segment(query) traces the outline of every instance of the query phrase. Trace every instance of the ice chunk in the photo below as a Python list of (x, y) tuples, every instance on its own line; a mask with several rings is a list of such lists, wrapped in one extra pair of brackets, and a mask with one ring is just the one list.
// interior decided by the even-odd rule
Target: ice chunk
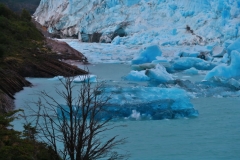
[(174, 70), (184, 70), (189, 69), (193, 67), (194, 67), (199, 70), (209, 70), (213, 69), (216, 65), (212, 63), (199, 58), (187, 57), (184, 57), (180, 58), (174, 61), (174, 62), (173, 66), (172, 66)]
[(222, 63), (228, 63), (230, 61), (229, 56), (226, 52), (223, 56), (223, 58), (221, 60)]
[[(105, 88), (103, 92), (112, 95), (110, 100), (97, 115), (96, 118), (101, 120), (111, 118), (118, 120), (119, 119), (129, 119), (133, 120), (144, 119), (151, 119), (155, 120), (164, 119), (174, 119), (184, 117), (198, 117), (198, 111), (194, 109), (187, 94), (184, 90), (176, 88), (172, 88), (168, 89), (167, 88), (151, 87), (120, 87), (118, 88), (114, 87)], [(76, 106), (74, 106), (74, 111), (75, 116), (81, 116), (81, 110)], [(66, 105), (61, 105), (65, 112), (67, 113), (64, 115), (68, 117), (68, 113), (69, 109)], [(62, 117), (62, 113), (58, 107), (57, 109), (58, 115)]]
[(186, 70), (183, 72), (189, 75), (197, 75), (198, 74), (198, 70), (192, 67), (192, 68)]
[(88, 81), (92, 83), (93, 82), (97, 82), (97, 76), (95, 75), (80, 75), (82, 76), (78, 76), (72, 80), (74, 81), (72, 82), (79, 83), (88, 82)]
[(145, 70), (141, 71), (131, 71), (125, 78), (126, 80), (135, 81), (147, 81), (151, 79), (149, 77), (145, 75)]
[(198, 113), (193, 107), (186, 92), (184, 90), (176, 88), (172, 88), (166, 89), (168, 88), (150, 87), (128, 87), (122, 88), (124, 87), (118, 88), (112, 87), (110, 88), (106, 88), (106, 93), (110, 93), (112, 96), (109, 106), (111, 106), (111, 111), (115, 111), (112, 115), (116, 114), (117, 115), (121, 115), (127, 117), (133, 116), (133, 109), (135, 114), (135, 116), (140, 114), (142, 119), (142, 117), (151, 117), (151, 119), (163, 119), (167, 118), (171, 119), (175, 118), (179, 118), (179, 114), (182, 117), (194, 117), (198, 116)]
[(230, 45), (235, 41), (230, 40), (226, 40), (223, 44), (224, 47), (227, 48), (228, 48), (229, 44)]
[(151, 63), (154, 59), (155, 61), (157, 56), (161, 56), (162, 55), (162, 51), (160, 49), (157, 45), (153, 45), (153, 46), (148, 47), (144, 50), (140, 52), (140, 56), (137, 58), (133, 60), (132, 59), (132, 64), (136, 64)]
[(216, 77), (227, 79), (234, 78), (239, 78), (240, 76), (240, 71), (239, 73), (240, 67), (240, 53), (237, 51), (235, 50), (231, 52), (231, 62), (229, 66), (224, 64), (218, 66), (213, 69), (205, 76), (204, 80), (208, 80), (215, 76)]
[(119, 45), (121, 41), (121, 38), (118, 36), (114, 38), (111, 43), (115, 45)]
[(136, 119), (136, 120), (140, 119), (141, 114), (140, 113), (140, 112), (135, 111), (137, 110), (132, 110), (132, 113), (130, 117)]
[(155, 61), (154, 59), (152, 62), (152, 63), (157, 64), (157, 63), (161, 63), (166, 64), (170, 62), (164, 57), (157, 56)]
[(222, 57), (226, 51), (225, 51), (224, 47), (219, 46), (215, 46), (213, 49), (212, 54), (213, 57)]
[(172, 80), (173, 80), (173, 79), (172, 75), (167, 72), (165, 67), (161, 66), (163, 65), (158, 64), (154, 69), (150, 69), (146, 71), (146, 75), (152, 80), (160, 82), (166, 82)]
[(232, 44), (227, 47), (227, 51), (229, 55), (233, 50), (235, 50), (239, 52), (240, 52), (240, 38), (237, 39), (237, 40), (232, 43)]

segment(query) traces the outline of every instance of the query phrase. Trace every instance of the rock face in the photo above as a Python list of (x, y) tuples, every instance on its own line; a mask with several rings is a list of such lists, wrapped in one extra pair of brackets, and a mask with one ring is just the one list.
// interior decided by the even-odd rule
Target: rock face
[(240, 2), (231, 0), (173, 0), (90, 0), (42, 0), (34, 15), (37, 21), (41, 24), (47, 27), (49, 32), (54, 33), (60, 33), (64, 36), (77, 36), (84, 41), (90, 41), (87, 36), (96, 33), (100, 33), (103, 35), (99, 38), (105, 41), (109, 38), (112, 39), (117, 36), (121, 37), (122, 43), (140, 44), (144, 43), (148, 43), (156, 41), (162, 43), (170, 42), (176, 44), (193, 44), (208, 43), (214, 41), (221, 42), (230, 39), (234, 39), (240, 36), (240, 28), (239, 24), (240, 14)]

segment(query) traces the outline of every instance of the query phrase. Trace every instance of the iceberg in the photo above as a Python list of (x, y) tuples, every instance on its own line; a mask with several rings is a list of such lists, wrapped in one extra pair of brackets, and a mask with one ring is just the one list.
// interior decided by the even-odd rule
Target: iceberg
[(154, 46), (150, 46), (145, 49), (142, 51), (140, 53), (139, 57), (136, 58), (132, 60), (132, 64), (136, 64), (151, 63), (152, 61), (157, 59), (157, 57), (162, 55), (162, 53), (160, 49), (157, 45), (152, 45)]
[[(97, 119), (101, 120), (110, 118), (114, 120), (151, 120), (172, 119), (176, 119), (186, 117), (190, 118), (195, 117), (199, 115), (198, 111), (194, 109), (187, 94), (184, 90), (176, 88), (166, 89), (167, 88), (149, 87), (110, 87), (104, 89), (104, 93), (110, 94), (111, 98), (101, 111), (96, 117)], [(61, 105), (65, 112), (65, 116), (68, 116), (69, 110), (68, 106), (64, 105)], [(76, 111), (75, 116), (81, 116), (81, 110), (80, 112), (76, 105), (74, 109)], [(62, 115), (60, 108), (57, 108), (58, 115), (61, 117)]]
[(126, 80), (133, 81), (147, 81), (151, 79), (147, 76), (146, 76), (145, 72), (147, 71), (144, 70), (142, 71), (131, 71), (125, 78)]
[(184, 70), (189, 69), (193, 67), (199, 70), (209, 70), (213, 69), (216, 65), (212, 63), (199, 58), (189, 57), (184, 57), (180, 58), (174, 61), (173, 65), (171, 67), (175, 70)]
[(158, 63), (154, 69), (148, 69), (146, 72), (146, 74), (151, 80), (163, 83), (173, 80), (174, 80), (172, 76), (172, 75), (167, 72), (165, 67), (159, 64)]
[(232, 50), (230, 57), (231, 55), (231, 60), (230, 65), (222, 64), (214, 68), (210, 71), (207, 74), (204, 79), (205, 81), (209, 80), (213, 77), (217, 77), (225, 79), (236, 78), (240, 78), (240, 71), (239, 73), (240, 67), (240, 52), (239, 52), (235, 50), (233, 52)]
[(198, 70), (192, 67), (192, 68), (186, 70), (183, 72), (189, 75), (198, 75)]

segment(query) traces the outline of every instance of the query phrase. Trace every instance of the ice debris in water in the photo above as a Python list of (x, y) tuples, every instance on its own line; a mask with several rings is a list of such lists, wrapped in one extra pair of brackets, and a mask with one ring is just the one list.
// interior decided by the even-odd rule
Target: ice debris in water
[(77, 83), (88, 82), (89, 80), (90, 83), (97, 82), (97, 76), (95, 75), (82, 75), (75, 77), (73, 80), (73, 82)]
[(177, 86), (183, 89), (188, 92), (188, 94), (192, 97), (238, 97), (240, 96), (239, 92), (240, 86), (240, 81), (237, 79), (233, 79), (233, 78), (226, 80), (228, 79), (224, 79), (216, 77), (212, 77), (209, 81), (196, 82), (192, 82), (188, 80), (176, 80), (171, 83), (173, 84), (169, 84), (166, 86), (171, 87), (177, 87)]
[(173, 80), (173, 79), (172, 75), (167, 72), (166, 69), (166, 68), (159, 64), (158, 63), (154, 69), (150, 69), (146, 71), (146, 75), (152, 80), (160, 82), (164, 82), (162, 83), (169, 81)]
[[(184, 90), (176, 88), (170, 88), (170, 89), (155, 87), (108, 87), (110, 88), (105, 88), (104, 92), (111, 95), (110, 101), (105, 105), (103, 110), (95, 117), (100, 120), (111, 118), (117, 120), (122, 120), (127, 119), (134, 120), (139, 120), (150, 119), (154, 120), (167, 119), (173, 119), (187, 117), (196, 117), (199, 115), (197, 110), (194, 109), (187, 94)], [(65, 104), (61, 106), (66, 110), (66, 116), (68, 116), (68, 108)], [(63, 116), (59, 108), (57, 109), (59, 116)], [(82, 116), (80, 111), (76, 113), (76, 116)]]
[(151, 79), (147, 76), (146, 77), (145, 70), (141, 71), (131, 71), (125, 78), (126, 80), (135, 81), (147, 81)]
[(174, 70), (184, 70), (189, 69), (193, 67), (199, 70), (209, 70), (213, 69), (216, 65), (212, 63), (199, 58), (189, 57), (183, 57), (181, 58), (180, 58), (176, 60), (174, 60), (173, 65), (170, 67)]
[(189, 75), (198, 75), (198, 70), (193, 67), (191, 68), (186, 70), (183, 72)]
[(162, 83), (168, 82), (169, 81), (174, 80), (172, 76), (172, 75), (167, 72), (165, 67), (159, 64), (153, 66), (156, 66), (153, 68), (151, 68), (152, 66), (153, 65), (144, 65), (134, 66), (134, 69), (139, 69), (139, 70), (143, 68), (150, 68), (152, 69), (150, 69), (138, 71), (131, 71), (125, 78), (125, 80), (136, 81), (147, 81), (151, 80), (152, 81), (156, 81)]
[(240, 67), (240, 53), (238, 51), (234, 50), (233, 52), (232, 50), (230, 57), (231, 55), (231, 61), (230, 65), (223, 64), (219, 65), (207, 73), (207, 74), (204, 79), (205, 80), (210, 80), (213, 76), (225, 79), (236, 78), (240, 78), (240, 71), (239, 73)]
[(166, 118), (171, 119), (181, 117), (192, 117), (198, 116), (198, 112), (194, 109), (187, 94), (184, 90), (176, 88), (172, 88), (166, 89), (168, 88), (150, 87), (111, 87), (105, 89), (105, 92), (111, 94), (112, 96), (108, 106), (110, 110), (114, 111), (113, 115), (121, 117), (128, 117), (132, 114), (132, 110), (138, 112), (144, 117), (150, 117), (153, 119), (164, 119)]

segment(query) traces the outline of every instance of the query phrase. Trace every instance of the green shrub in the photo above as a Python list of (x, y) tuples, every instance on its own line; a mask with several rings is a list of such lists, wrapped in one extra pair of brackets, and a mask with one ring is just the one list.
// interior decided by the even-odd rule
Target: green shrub
[(16, 19), (17, 17), (17, 15), (16, 15), (9, 9), (4, 5), (2, 4), (0, 4), (0, 16), (3, 16), (9, 19)]
[(31, 21), (31, 16), (29, 12), (25, 9), (23, 9), (21, 14), (21, 18), (22, 20)]

